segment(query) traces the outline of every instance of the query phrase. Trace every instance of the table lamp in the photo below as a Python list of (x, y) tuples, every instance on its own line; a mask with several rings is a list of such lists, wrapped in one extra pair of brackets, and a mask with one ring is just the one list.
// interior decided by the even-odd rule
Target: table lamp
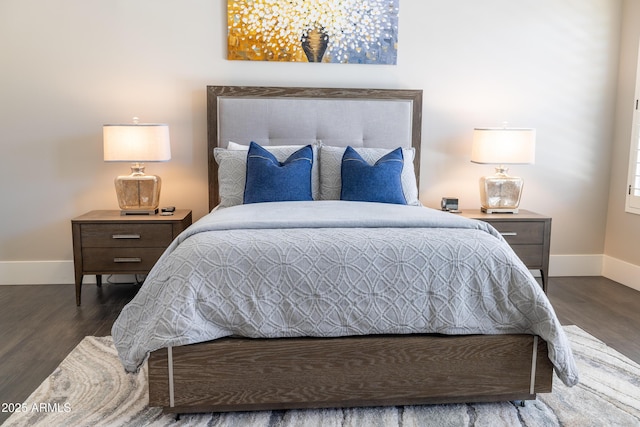
[(168, 124), (137, 123), (139, 119), (135, 118), (132, 124), (107, 124), (103, 126), (104, 161), (131, 162), (131, 174), (115, 178), (115, 186), (121, 215), (152, 215), (158, 212), (161, 184), (161, 177), (154, 175), (146, 175), (144, 162), (167, 161), (171, 159), (169, 130)]
[(517, 213), (522, 193), (523, 181), (521, 177), (514, 177), (507, 174), (508, 170), (504, 165), (509, 164), (533, 164), (535, 160), (535, 129), (525, 128), (474, 128), (471, 162), (483, 164), (498, 164), (493, 175), (480, 178), (481, 211), (488, 213)]

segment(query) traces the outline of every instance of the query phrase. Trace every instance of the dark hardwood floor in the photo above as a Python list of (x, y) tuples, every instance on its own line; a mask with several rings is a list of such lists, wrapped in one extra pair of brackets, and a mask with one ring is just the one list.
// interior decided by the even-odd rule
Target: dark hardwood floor
[[(88, 335), (99, 336), (109, 335), (112, 324), (124, 305), (136, 294), (139, 285), (117, 285), (103, 284), (102, 288), (88, 284), (83, 286), (82, 305), (78, 308), (75, 303), (75, 285), (40, 285), (0, 286), (0, 377), (0, 403), (19, 403), (25, 400), (83, 338)], [(0, 423), (4, 422), (11, 414), (0, 411)]]
[[(109, 335), (112, 324), (122, 308), (133, 296), (138, 289), (137, 285), (116, 285), (104, 284), (101, 289), (93, 285), (83, 285), (82, 306), (76, 308), (74, 285), (0, 286), (0, 403), (23, 402), (86, 335), (102, 336)], [(601, 277), (552, 277), (549, 281), (549, 297), (562, 324), (575, 324), (640, 364), (640, 292)], [(11, 414), (0, 412), (0, 424)]]
[(636, 362), (640, 364), (640, 292), (602, 277), (557, 277), (550, 280), (548, 295), (560, 320), (563, 325), (576, 325)]

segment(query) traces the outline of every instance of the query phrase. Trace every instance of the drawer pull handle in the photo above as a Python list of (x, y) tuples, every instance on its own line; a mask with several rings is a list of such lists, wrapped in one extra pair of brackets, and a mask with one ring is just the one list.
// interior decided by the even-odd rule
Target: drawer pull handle
[(519, 234), (516, 232), (501, 232), (500, 234), (503, 236), (516, 236)]
[(142, 235), (138, 234), (116, 234), (111, 236), (114, 239), (140, 239)]
[(115, 258), (114, 259), (114, 263), (138, 263), (142, 262), (142, 259), (138, 257), (117, 257)]

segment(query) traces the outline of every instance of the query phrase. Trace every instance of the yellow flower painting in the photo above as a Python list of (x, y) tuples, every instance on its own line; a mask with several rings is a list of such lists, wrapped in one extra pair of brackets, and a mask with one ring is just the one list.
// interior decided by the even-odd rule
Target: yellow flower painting
[(397, 59), (398, 21), (399, 0), (228, 0), (228, 60), (243, 60), (377, 64), (396, 64)]

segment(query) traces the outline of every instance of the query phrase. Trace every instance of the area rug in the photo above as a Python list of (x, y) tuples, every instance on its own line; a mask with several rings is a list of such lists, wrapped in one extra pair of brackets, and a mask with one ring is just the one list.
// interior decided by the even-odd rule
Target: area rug
[(224, 427), (362, 426), (401, 427), (420, 426), (528, 426), (640, 426), (640, 366), (604, 344), (576, 326), (566, 326), (566, 330), (571, 342), (581, 376), (580, 384), (572, 388), (566, 387), (554, 377), (554, 393), (540, 394), (537, 400), (526, 402), (524, 407), (511, 403), (434, 405), (374, 408), (274, 411), (185, 415), (176, 420), (174, 415), (163, 415), (159, 409), (147, 407), (146, 365), (137, 375), (125, 375), (110, 337), (86, 337), (55, 370), (2, 426), (217, 426)]

